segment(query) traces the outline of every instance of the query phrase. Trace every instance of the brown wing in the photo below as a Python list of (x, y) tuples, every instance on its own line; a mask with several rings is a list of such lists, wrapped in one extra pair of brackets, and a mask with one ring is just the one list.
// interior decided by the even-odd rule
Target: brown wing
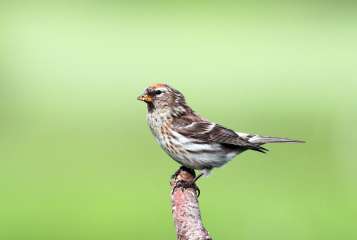
[(187, 137), (199, 140), (200, 141), (211, 143), (218, 143), (238, 146), (244, 148), (254, 150), (261, 152), (267, 151), (268, 150), (257, 144), (252, 143), (245, 139), (241, 137), (235, 132), (220, 125), (208, 122), (209, 121), (194, 122), (186, 121), (186, 125), (182, 120), (179, 124), (174, 125), (174, 127), (177, 132)]

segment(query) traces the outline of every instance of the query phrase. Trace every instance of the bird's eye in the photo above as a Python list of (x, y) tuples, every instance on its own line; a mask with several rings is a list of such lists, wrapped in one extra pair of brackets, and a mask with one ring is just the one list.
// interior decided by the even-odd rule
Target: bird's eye
[(155, 95), (159, 95), (159, 94), (163, 93), (163, 91), (159, 90), (155, 90)]

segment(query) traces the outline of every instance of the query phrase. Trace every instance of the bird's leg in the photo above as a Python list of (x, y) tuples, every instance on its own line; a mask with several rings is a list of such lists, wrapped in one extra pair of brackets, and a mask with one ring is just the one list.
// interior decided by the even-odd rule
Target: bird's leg
[(198, 180), (199, 179), (203, 176), (205, 175), (207, 176), (209, 175), (211, 170), (213, 169), (211, 168), (204, 168), (206, 169), (202, 169), (200, 174), (194, 178), (193, 182), (196, 183)]
[(192, 181), (188, 181), (182, 180), (177, 181), (176, 184), (173, 189), (173, 193), (176, 189), (177, 188), (181, 188), (182, 190), (190, 188), (194, 189), (197, 193), (197, 197), (199, 197), (200, 193), (200, 190), (195, 183), (203, 174), (201, 174), (197, 176), (196, 175), (194, 170), (186, 167), (185, 166), (181, 166), (172, 176), (173, 179), (176, 179), (181, 172), (181, 171), (185, 171), (192, 175), (193, 179)]
[(195, 184), (197, 180), (203, 176), (204, 174), (205, 173), (200, 173), (199, 175), (194, 178), (192, 183), (194, 183)]

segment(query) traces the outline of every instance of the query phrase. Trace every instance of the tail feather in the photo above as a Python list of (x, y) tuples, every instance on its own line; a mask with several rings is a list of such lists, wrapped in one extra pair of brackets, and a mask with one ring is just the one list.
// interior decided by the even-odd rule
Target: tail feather
[(266, 136), (262, 136), (254, 134), (250, 134), (237, 132), (238, 135), (246, 139), (251, 143), (259, 145), (270, 143), (305, 143), (305, 141), (297, 140), (293, 139), (276, 137)]
[(305, 143), (304, 141), (291, 139), (287, 138), (273, 137), (267, 136), (263, 136), (255, 135), (250, 138), (249, 137), (249, 142), (257, 144), (275, 143)]

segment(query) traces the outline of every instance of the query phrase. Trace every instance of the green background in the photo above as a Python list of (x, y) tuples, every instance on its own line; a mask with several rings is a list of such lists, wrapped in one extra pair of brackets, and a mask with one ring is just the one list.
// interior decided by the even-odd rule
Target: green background
[(1, 1), (0, 10), (0, 239), (68, 240), (73, 239), (176, 239), (171, 213), (168, 181), (170, 176), (178, 167), (156, 144), (146, 124), (146, 107), (135, 99), (152, 82), (166, 82), (183, 92), (192, 108), (211, 120), (239, 131), (307, 140), (306, 144), (269, 145), (270, 152), (265, 155), (254, 152), (244, 153), (222, 168), (213, 171), (212, 175), (199, 181), (202, 194), (199, 200), (205, 225), (215, 239), (272, 239), (276, 240), (313, 239), (357, 239), (357, 183), (356, 134), (357, 112), (357, 27), (356, 6), (346, 1), (317, 1), (211, 2), (199, 1), (183, 2), (53, 1)]

